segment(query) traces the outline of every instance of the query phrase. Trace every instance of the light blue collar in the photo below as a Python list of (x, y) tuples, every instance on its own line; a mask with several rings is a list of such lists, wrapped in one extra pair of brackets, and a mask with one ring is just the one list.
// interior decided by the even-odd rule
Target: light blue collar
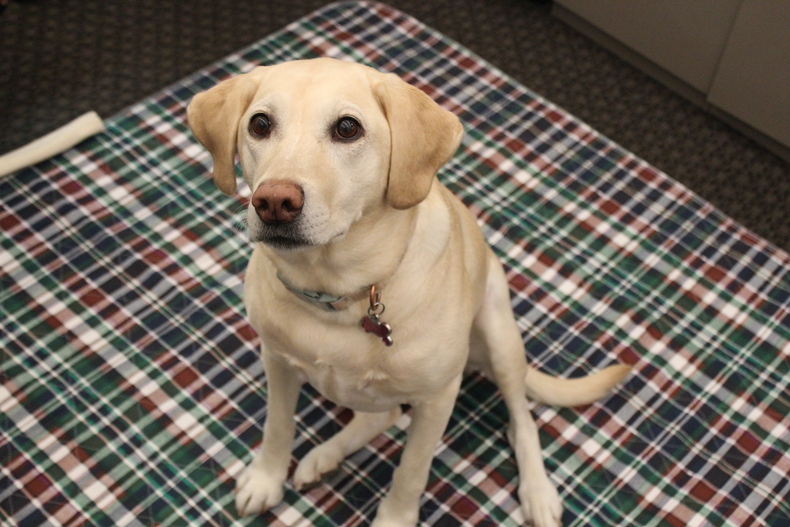
[(318, 306), (325, 310), (331, 312), (344, 310), (353, 302), (362, 298), (367, 295), (367, 291), (361, 291), (355, 295), (347, 296), (338, 296), (323, 292), (308, 290), (304, 290), (296, 288), (290, 284), (277, 271), (277, 277), (284, 286), (287, 289), (298, 297), (305, 301)]

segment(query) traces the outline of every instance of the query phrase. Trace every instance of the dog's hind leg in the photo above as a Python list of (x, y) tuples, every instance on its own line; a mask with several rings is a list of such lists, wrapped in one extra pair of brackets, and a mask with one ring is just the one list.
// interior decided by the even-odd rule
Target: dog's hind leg
[(348, 425), (324, 443), (314, 448), (300, 461), (293, 478), (295, 488), (299, 490), (306, 486), (319, 481), (323, 475), (336, 469), (345, 458), (362, 448), (374, 438), (392, 425), (401, 415), (401, 407), (396, 407), (391, 412), (373, 413), (356, 412)]
[(489, 259), (486, 290), (481, 308), (474, 322), (472, 334), (472, 358), (498, 386), (510, 413), (510, 423), (508, 438), (515, 452), (520, 478), (518, 492), (524, 514), (534, 527), (556, 527), (560, 525), (562, 510), (559, 495), (547, 476), (543, 463), (537, 426), (528, 407), (526, 386), (524, 381), (528, 368), (525, 357), (521, 336), (513, 317), (507, 282), (501, 265), (492, 254)]

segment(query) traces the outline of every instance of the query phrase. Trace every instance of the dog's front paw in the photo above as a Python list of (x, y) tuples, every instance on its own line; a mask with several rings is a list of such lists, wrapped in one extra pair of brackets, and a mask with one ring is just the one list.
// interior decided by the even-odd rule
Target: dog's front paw
[(540, 481), (524, 482), (519, 488), (519, 497), (521, 501), (521, 506), (527, 521), (531, 522), (533, 527), (561, 527), (562, 506), (560, 498), (556, 489), (548, 479), (540, 478)]
[(277, 505), (283, 500), (284, 494), (283, 487), (284, 479), (272, 476), (266, 470), (250, 464), (244, 471), (237, 481), (236, 492), (236, 508), (240, 517), (259, 514)]

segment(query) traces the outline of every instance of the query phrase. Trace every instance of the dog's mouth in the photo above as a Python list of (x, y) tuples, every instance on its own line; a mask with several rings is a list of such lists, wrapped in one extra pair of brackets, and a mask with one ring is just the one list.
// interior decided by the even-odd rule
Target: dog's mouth
[(303, 238), (293, 238), (282, 236), (272, 236), (274, 237), (265, 238), (258, 241), (260, 241), (276, 250), (288, 251), (306, 247), (312, 245), (309, 241)]
[(283, 225), (263, 225), (255, 232), (251, 229), (250, 236), (252, 241), (263, 243), (276, 250), (288, 251), (306, 247), (313, 245), (312, 241), (303, 234), (300, 228), (293, 224), (285, 224)]

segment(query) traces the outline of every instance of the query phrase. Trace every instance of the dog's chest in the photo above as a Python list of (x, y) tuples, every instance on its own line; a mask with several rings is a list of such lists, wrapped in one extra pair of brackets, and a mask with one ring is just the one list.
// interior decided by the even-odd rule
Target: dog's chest
[(461, 342), (463, 335), (409, 330), (408, 325), (393, 317), (392, 321), (395, 344), (388, 347), (377, 337), (365, 332), (358, 323), (345, 325), (325, 324), (315, 319), (303, 321), (298, 331), (281, 332), (262, 320), (260, 334), (267, 350), (280, 356), (302, 375), (302, 380), (308, 382), (324, 396), (338, 405), (360, 411), (373, 412), (387, 411), (401, 404), (413, 404), (434, 392), (461, 373), (466, 358), (462, 352), (465, 348)]
[(383, 346), (361, 347), (354, 349), (338, 349), (333, 346), (324, 346), (318, 354), (315, 349), (289, 350), (281, 353), (285, 360), (303, 375), (303, 380), (307, 381), (324, 396), (339, 405), (361, 411), (375, 412), (388, 410), (397, 405), (407, 401), (411, 392), (420, 390), (414, 383), (414, 377), (407, 383), (403, 377), (403, 372), (394, 372), (386, 356), (388, 349)]

